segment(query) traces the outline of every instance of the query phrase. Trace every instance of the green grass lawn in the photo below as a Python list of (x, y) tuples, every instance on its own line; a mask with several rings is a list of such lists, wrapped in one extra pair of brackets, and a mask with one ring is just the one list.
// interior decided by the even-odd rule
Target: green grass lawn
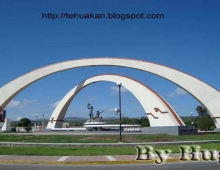
[[(80, 148), (76, 147), (63, 148), (59, 147), (5, 147), (1, 146), (0, 149), (0, 155), (27, 155), (56, 156), (83, 156), (104, 155), (136, 155), (137, 151), (135, 147), (131, 146), (132, 147), (117, 147), (119, 146), (113, 147), (84, 147)], [(180, 151), (179, 146), (177, 145), (168, 145), (166, 146), (155, 146), (152, 148), (157, 149), (161, 149), (166, 150), (164, 149), (169, 149), (174, 153), (179, 153)], [(212, 144), (200, 144), (201, 150), (203, 149), (212, 150), (220, 150), (220, 146), (217, 142)], [(193, 145), (188, 145), (191, 146)]]
[[(21, 134), (17, 135), (13, 134), (9, 134), (1, 133), (0, 136), (0, 142), (27, 142), (48, 143), (117, 143), (119, 140), (119, 135), (107, 135), (109, 134), (103, 135), (44, 135), (24, 134), (26, 135)], [(147, 135), (133, 134), (135, 135), (127, 134), (122, 136), (123, 141), (124, 143), (141, 142), (148, 142), (169, 141), (183, 141), (190, 140), (188, 141), (197, 140), (220, 140), (220, 135), (219, 133), (217, 134), (211, 134), (193, 135), (181, 136), (161, 135)]]
[[(70, 156), (75, 156), (98, 155), (136, 155), (136, 149), (134, 146), (124, 147), (120, 146), (110, 147), (71, 147), (67, 148), (63, 147), (14, 147), (0, 146), (0, 155), (33, 155), (56, 156), (61, 156), (65, 155)], [(109, 134), (103, 135), (50, 135), (20, 134), (10, 134), (0, 133), (0, 142), (23, 142), (46, 143), (118, 143), (119, 139), (119, 135), (107, 135)], [(184, 141), (197, 140), (195, 141), (202, 140), (220, 140), (220, 134), (208, 134), (198, 135), (182, 136), (160, 135), (147, 135), (133, 134), (135, 135), (128, 134), (124, 134), (122, 137), (124, 143), (141, 142), (150, 142), (173, 141)], [(198, 145), (203, 149), (213, 150), (220, 150), (220, 143), (207, 143)], [(154, 149), (168, 149), (172, 150), (172, 153), (176, 153), (180, 152), (179, 145), (168, 145), (164, 146), (158, 145), (160, 146), (154, 146)]]

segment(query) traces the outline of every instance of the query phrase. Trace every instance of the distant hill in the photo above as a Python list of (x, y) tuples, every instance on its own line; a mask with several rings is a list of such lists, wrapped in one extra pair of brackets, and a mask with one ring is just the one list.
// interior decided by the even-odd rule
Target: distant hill
[[(64, 121), (86, 121), (90, 118), (75, 117), (66, 117), (65, 116)], [(114, 119), (112, 120), (117, 119), (119, 118), (115, 117), (107, 117), (103, 119), (106, 120), (111, 120)]]
[(88, 120), (88, 118), (76, 117), (66, 117), (65, 116), (64, 121), (84, 121)]

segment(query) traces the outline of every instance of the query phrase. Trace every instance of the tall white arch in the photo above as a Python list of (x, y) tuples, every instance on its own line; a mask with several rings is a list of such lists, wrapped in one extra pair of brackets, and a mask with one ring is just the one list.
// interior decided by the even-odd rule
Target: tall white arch
[(50, 121), (48, 122), (47, 129), (60, 128), (62, 127), (62, 124), (67, 110), (70, 104), (74, 98), (82, 89), (91, 84), (94, 83), (101, 81), (107, 81), (114, 82), (116, 83), (120, 81), (124, 87), (130, 91), (137, 99), (141, 104), (145, 111), (145, 112), (148, 116), (150, 124), (152, 127), (157, 126), (181, 126), (185, 125), (183, 122), (175, 112), (173, 108), (168, 104), (168, 102), (152, 89), (144, 84), (138, 81), (128, 77), (120, 75), (110, 74), (103, 74), (105, 75), (100, 75), (89, 78), (83, 81), (76, 86), (67, 93), (59, 103), (53, 112), (50, 118)]
[(72, 60), (50, 65), (43, 67), (28, 73), (10, 82), (4, 86), (0, 90), (0, 107), (5, 108), (6, 106), (18, 93), (31, 84), (36, 81), (51, 74), (65, 70), (74, 68), (90, 66), (118, 66), (132, 68), (152, 73), (164, 78), (178, 85), (188, 92), (204, 106), (214, 121), (217, 128), (220, 128), (220, 92), (209, 85), (198, 79), (180, 71), (164, 66), (158, 64), (142, 61), (132, 59), (112, 58), (89, 58), (87, 59)]

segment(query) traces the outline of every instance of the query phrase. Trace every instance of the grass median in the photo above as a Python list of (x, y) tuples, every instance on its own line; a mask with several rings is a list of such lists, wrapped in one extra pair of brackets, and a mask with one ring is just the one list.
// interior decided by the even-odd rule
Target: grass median
[[(116, 143), (119, 141), (119, 137), (117, 134), (111, 135), (107, 134), (103, 135), (73, 135), (46, 135), (24, 134), (9, 134), (1, 133), (0, 136), (0, 142), (25, 142), (46, 143)], [(198, 135), (178, 136), (174, 136), (162, 134), (161, 135), (157, 135), (131, 134), (123, 134), (123, 141), (124, 143), (145, 142), (152, 142), (173, 141), (188, 141), (209, 140), (220, 140), (220, 134), (208, 134)]]
[[(82, 156), (105, 155), (136, 155), (136, 150), (135, 146), (131, 146), (97, 147), (92, 146), (84, 147), (50, 147), (46, 146), (42, 147), (18, 147), (4, 146), (0, 146), (0, 155), (30, 155), (53, 156), (64, 156), (62, 155), (71, 156)], [(44, 143), (116, 143), (120, 140), (118, 134), (112, 135), (107, 134), (103, 135), (57, 135), (46, 135), (24, 134), (10, 134), (0, 133), (0, 142), (21, 142)], [(211, 140), (220, 140), (220, 134), (209, 134), (186, 136), (157, 135), (123, 134), (123, 142), (126, 143), (152, 142), (173, 141), (188, 141)], [(155, 145), (153, 149), (170, 149), (174, 153), (180, 153), (179, 145)], [(202, 148), (200, 149), (216, 150), (220, 150), (220, 146), (219, 143), (206, 143), (198, 145)]]
[[(127, 147), (117, 147), (119, 146), (113, 147), (71, 147), (67, 148), (57, 147), (7, 147), (1, 146), (0, 149), (0, 155), (26, 155), (47, 156), (64, 156), (62, 155), (69, 156), (84, 156), (105, 155), (136, 155), (137, 151), (135, 147), (131, 146)], [(165, 146), (153, 146), (154, 149), (161, 149), (166, 150), (164, 149), (169, 149), (174, 153), (180, 153), (180, 150), (178, 145), (167, 145)], [(220, 147), (219, 143), (215, 143), (211, 144), (207, 143), (209, 144), (202, 144), (196, 145), (201, 147), (201, 149), (214, 150), (220, 151)], [(194, 145), (187, 145), (190, 146), (196, 146)]]

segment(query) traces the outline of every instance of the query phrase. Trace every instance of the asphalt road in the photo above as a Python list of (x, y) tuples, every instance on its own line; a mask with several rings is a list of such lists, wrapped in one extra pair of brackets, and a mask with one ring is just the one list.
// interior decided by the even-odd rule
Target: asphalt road
[(160, 165), (153, 164), (149, 164), (121, 165), (74, 165), (62, 165), (64, 166), (58, 165), (13, 165), (8, 164), (2, 165), (1, 163), (0, 168), (2, 170), (51, 170), (99, 170), (113, 170), (111, 169), (118, 170), (145, 170), (194, 170), (203, 170), (201, 169), (215, 170), (220, 169), (220, 164), (217, 162), (185, 162), (183, 163), (167, 163)]

